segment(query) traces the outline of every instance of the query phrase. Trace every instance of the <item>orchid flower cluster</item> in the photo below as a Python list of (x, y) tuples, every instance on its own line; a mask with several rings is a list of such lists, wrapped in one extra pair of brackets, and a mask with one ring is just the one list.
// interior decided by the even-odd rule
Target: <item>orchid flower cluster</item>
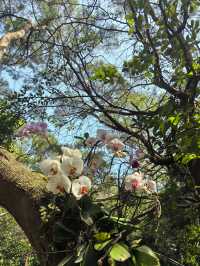
[[(93, 146), (97, 144), (99, 142), (105, 145), (109, 149), (118, 157), (124, 157), (127, 155), (126, 154), (123, 150), (125, 146), (125, 144), (118, 138), (114, 135), (110, 133), (110, 132), (103, 129), (98, 129), (97, 132), (96, 137), (88, 137), (85, 143), (88, 146)], [(152, 180), (143, 180), (144, 176), (142, 173), (138, 172), (134, 172), (133, 174), (129, 175), (126, 176), (124, 180), (124, 186), (126, 191), (132, 191), (130, 192), (136, 191), (136, 190), (141, 192), (144, 191), (148, 193), (156, 193), (157, 189), (156, 182)], [(140, 167), (139, 160), (143, 159), (144, 155), (143, 151), (139, 149), (136, 149), (134, 153), (131, 154), (129, 162), (132, 168), (138, 168)]]
[[(44, 229), (54, 234), (53, 242), (58, 242), (66, 245), (65, 241), (73, 243), (70, 257), (66, 256), (59, 264), (60, 265), (66, 262), (66, 258), (76, 263), (84, 261), (90, 251), (96, 256), (91, 260), (100, 266), (104, 260), (108, 258), (112, 263), (126, 261), (130, 258), (138, 264), (143, 261), (139, 259), (146, 254), (156, 262), (152, 265), (159, 266), (158, 259), (151, 249), (145, 246), (141, 246), (140, 242), (142, 238), (135, 234), (137, 227), (135, 226), (153, 214), (158, 218), (160, 215), (160, 206), (157, 193), (157, 189), (155, 181), (144, 178), (143, 173), (139, 170), (143, 164), (144, 154), (141, 150), (131, 147), (109, 131), (102, 129), (98, 129), (95, 137), (82, 138), (82, 145), (89, 147), (89, 151), (84, 159), (80, 150), (75, 148), (65, 147), (61, 147), (62, 154), (55, 154), (55, 150), (60, 151), (60, 147), (54, 150), (47, 149), (47, 154), (52, 153), (52, 157), (42, 160), (39, 164), (41, 171), (48, 177), (46, 187), (47, 190), (55, 195), (48, 205), (41, 206), (40, 211), (41, 219), (46, 226)], [(18, 135), (22, 137), (28, 137), (37, 134), (41, 136), (44, 134), (48, 144), (52, 144), (48, 140), (47, 127), (40, 123), (32, 123), (23, 127)], [(68, 210), (71, 212), (71, 201), (76, 214), (67, 220)], [(112, 163), (116, 160), (120, 165), (118, 172), (118, 178), (113, 178), (117, 164)], [(105, 160), (106, 157), (112, 160), (109, 167)], [(142, 249), (142, 255), (139, 257), (134, 255)], [(99, 151), (102, 147), (106, 148), (103, 153), (105, 157)], [(65, 196), (69, 193), (75, 197), (58, 197)], [(121, 179), (121, 167), (124, 173)], [(139, 208), (140, 204), (146, 208)], [(83, 197), (90, 194), (90, 197)], [(62, 233), (62, 239), (59, 238)], [(89, 135), (85, 133), (85, 137)], [(108, 179), (109, 175), (112, 179)], [(77, 200), (76, 205), (74, 200)]]
[(106, 145), (106, 148), (110, 149), (116, 156), (121, 157), (125, 156), (126, 154), (122, 152), (122, 151), (125, 146), (123, 142), (115, 135), (106, 130), (102, 129), (98, 129), (97, 132), (96, 137), (88, 137), (85, 142), (86, 146), (91, 147), (98, 144), (98, 143), (101, 145)]
[(57, 156), (56, 158), (43, 160), (40, 164), (40, 167), (44, 174), (48, 176), (47, 190), (55, 194), (64, 193), (68, 193), (72, 192), (78, 201), (83, 196), (87, 194), (91, 188), (91, 180), (89, 177), (82, 175), (84, 162), (83, 164), (82, 156), (81, 152), (77, 149), (71, 149), (66, 147), (62, 147), (62, 156)]
[[(40, 163), (40, 167), (43, 173), (48, 176), (47, 190), (54, 194), (67, 193), (71, 193), (75, 196), (77, 200), (81, 199), (84, 195), (88, 194), (92, 186), (91, 177), (85, 176), (84, 174), (84, 164), (80, 150), (66, 147), (61, 147), (62, 155), (54, 158), (49, 158), (44, 160)], [(100, 146), (105, 145), (107, 149), (112, 151), (116, 157), (126, 157), (127, 153), (124, 151), (125, 145), (117, 136), (106, 130), (102, 129), (98, 129), (95, 137), (88, 137), (85, 142), (88, 147), (92, 147), (96, 145)], [(155, 181), (151, 180), (144, 180), (144, 177), (142, 173), (138, 171), (126, 176), (123, 181), (123, 185), (125, 190), (130, 192), (137, 191), (139, 192), (156, 193), (157, 189)], [(17, 132), (17, 137), (28, 137), (34, 134), (43, 135), (47, 136), (47, 124), (43, 122), (28, 123)], [(138, 161), (144, 157), (144, 153), (138, 149), (130, 156), (129, 163), (132, 168), (139, 168), (140, 166)], [(95, 169), (100, 167), (101, 162), (103, 161), (98, 154), (94, 154), (89, 166), (91, 173), (95, 173)]]
[[(59, 156), (55, 159), (46, 159), (40, 163), (40, 168), (49, 178), (47, 185), (47, 189), (55, 194), (67, 192), (68, 193), (72, 192), (78, 201), (82, 196), (87, 195), (90, 190), (92, 185), (91, 179), (88, 177), (83, 175), (84, 164), (80, 150), (76, 149), (71, 149), (66, 147), (62, 147), (62, 156)], [(124, 180), (124, 187), (126, 191), (134, 192), (135, 191), (151, 193), (157, 192), (156, 183), (152, 180), (143, 180), (143, 174), (139, 172), (135, 172), (130, 175), (127, 175)], [(97, 137), (93, 138), (89, 138), (85, 141), (89, 145), (94, 145), (98, 142), (105, 144), (107, 148), (112, 150), (115, 153), (123, 152), (123, 148), (125, 147), (124, 143), (120, 140), (106, 131), (104, 130), (97, 130)], [(90, 165), (93, 167), (93, 164)]]
[(17, 137), (21, 137), (21, 138), (25, 137), (29, 137), (35, 134), (42, 135), (44, 136), (47, 135), (47, 124), (43, 122), (31, 122), (20, 128), (16, 134)]

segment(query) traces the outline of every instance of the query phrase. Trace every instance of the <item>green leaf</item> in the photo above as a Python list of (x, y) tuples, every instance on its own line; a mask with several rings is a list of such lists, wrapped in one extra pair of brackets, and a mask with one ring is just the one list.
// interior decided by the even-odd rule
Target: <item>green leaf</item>
[(177, 126), (180, 121), (180, 119), (181, 119), (179, 114), (175, 115), (177, 116), (170, 116), (168, 119), (168, 120), (172, 125)]
[(161, 133), (164, 133), (165, 127), (165, 125), (163, 121), (161, 121), (159, 125), (159, 129)]
[(101, 232), (97, 233), (93, 236), (99, 241), (104, 241), (110, 239), (110, 235), (111, 237), (110, 233), (106, 232)]
[(182, 163), (184, 164), (188, 164), (190, 161), (195, 159), (200, 158), (200, 156), (197, 155), (193, 153), (188, 153), (184, 155), (182, 159)]
[(129, 26), (133, 26), (134, 24), (134, 20), (133, 15), (134, 14), (130, 13), (126, 15), (125, 18)]
[(72, 258), (72, 256), (67, 256), (56, 266), (62, 266), (67, 265), (67, 264)]
[(105, 247), (113, 240), (106, 240), (108, 241), (97, 243), (95, 244), (94, 247), (95, 250), (100, 251), (103, 249), (105, 248), (103, 247)]
[(189, 71), (186, 75), (188, 76), (186, 77), (193, 77), (194, 74), (193, 71)]
[(145, 246), (141, 246), (135, 249), (134, 248), (134, 252), (137, 263), (138, 266), (160, 266), (160, 263), (158, 257), (156, 255), (149, 247)]
[(92, 245), (88, 245), (88, 246), (85, 253), (84, 258), (80, 265), (83, 266), (87, 266), (89, 265), (94, 266), (98, 266), (98, 263), (97, 262), (99, 258), (99, 256), (98, 252), (97, 252), (93, 249)]
[(119, 262), (123, 262), (127, 260), (127, 259), (131, 257), (130, 252), (129, 254), (128, 247), (126, 245), (117, 243), (118, 244), (113, 244), (115, 245), (111, 248), (110, 253), (111, 258)]
[(82, 262), (86, 251), (87, 251), (87, 243), (81, 245), (77, 248), (77, 252), (76, 259), (74, 262), (74, 263), (78, 263)]
[(126, 240), (128, 241), (130, 247), (133, 248), (138, 247), (142, 239), (140, 233), (135, 231), (131, 232), (128, 236), (127, 234)]
[(131, 258), (133, 265), (133, 266), (137, 266), (137, 264), (135, 256), (132, 256)]

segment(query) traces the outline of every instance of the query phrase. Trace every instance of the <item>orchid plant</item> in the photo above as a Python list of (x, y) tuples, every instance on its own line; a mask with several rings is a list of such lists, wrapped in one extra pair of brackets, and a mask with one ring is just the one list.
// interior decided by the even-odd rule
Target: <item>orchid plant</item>
[[(116, 265), (116, 263), (123, 263), (123, 265), (150, 266), (160, 266), (158, 256), (148, 247), (145, 244), (142, 237), (142, 231), (149, 218), (154, 222), (160, 217), (160, 205), (158, 197), (157, 186), (154, 180), (145, 178), (145, 174), (139, 169), (145, 156), (139, 148), (129, 153), (129, 147), (117, 136), (107, 130), (99, 129), (94, 137), (87, 136), (82, 142), (87, 151), (82, 153), (80, 149), (63, 146), (61, 148), (61, 153), (57, 154), (42, 160), (39, 165), (41, 170), (48, 178), (46, 188), (50, 194), (50, 202), (44, 204), (41, 208), (41, 217), (44, 222), (44, 227), (52, 233), (53, 231), (53, 240), (55, 250), (62, 246), (66, 255), (59, 265), (72, 265), (72, 263), (77, 263), (77, 265)], [(42, 123), (32, 123), (19, 130), (20, 137), (29, 137), (33, 134), (41, 134), (47, 137), (47, 127), (41, 126)], [(104, 171), (107, 178), (112, 177), (106, 194), (105, 187), (107, 182), (105, 177), (103, 185), (98, 179), (98, 175), (102, 175)], [(120, 161), (120, 168), (124, 168), (122, 177), (119, 170), (117, 177), (114, 176), (118, 166), (113, 163), (114, 159)], [(102, 157), (107, 153), (106, 160)], [(98, 151), (104, 149), (104, 154)], [(109, 171), (105, 171), (105, 164)]]

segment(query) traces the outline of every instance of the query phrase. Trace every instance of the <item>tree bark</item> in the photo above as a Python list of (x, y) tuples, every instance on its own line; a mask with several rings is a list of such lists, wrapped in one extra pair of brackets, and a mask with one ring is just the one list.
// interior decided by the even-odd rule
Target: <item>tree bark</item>
[(30, 30), (32, 26), (31, 22), (28, 22), (23, 28), (17, 31), (13, 32), (9, 32), (4, 35), (0, 38), (0, 60), (2, 59), (4, 54), (6, 53), (7, 49), (10, 45), (13, 40), (22, 39), (25, 37), (26, 33)]
[(200, 159), (195, 159), (197, 160), (192, 160), (189, 166), (190, 171), (193, 178), (196, 186), (200, 186)]
[(42, 233), (42, 222), (40, 216), (39, 209), (41, 204), (41, 200), (45, 200), (43, 199), (49, 196), (45, 188), (46, 186), (46, 177), (38, 173), (33, 172), (15, 159), (14, 155), (13, 155), (2, 148), (0, 148), (0, 205), (9, 211), (10, 214), (15, 218), (17, 222), (21, 227), (28, 238), (32, 246), (37, 253), (42, 266), (56, 266), (61, 258), (54, 253), (49, 253), (50, 249), (50, 245), (52, 244), (45, 233)]

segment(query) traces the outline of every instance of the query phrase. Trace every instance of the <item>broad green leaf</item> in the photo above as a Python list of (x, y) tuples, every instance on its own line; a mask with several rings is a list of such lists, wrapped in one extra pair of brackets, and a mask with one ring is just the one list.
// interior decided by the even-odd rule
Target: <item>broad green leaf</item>
[(135, 249), (134, 248), (134, 252), (137, 263), (138, 266), (160, 266), (160, 263), (158, 257), (156, 255), (149, 247), (145, 246), (141, 246)]
[(117, 261), (122, 262), (126, 261), (127, 259), (131, 257), (131, 256), (128, 250), (128, 247), (123, 244), (116, 243), (118, 244), (113, 244), (115, 245), (111, 248), (110, 253), (111, 258), (112, 258)]
[(106, 240), (108, 241), (97, 243), (95, 244), (94, 247), (95, 250), (99, 251), (103, 249), (105, 248), (103, 247), (105, 247), (113, 240)]
[(99, 241), (104, 241), (110, 239), (110, 235), (111, 237), (110, 233), (106, 232), (101, 232), (97, 233), (93, 236)]

